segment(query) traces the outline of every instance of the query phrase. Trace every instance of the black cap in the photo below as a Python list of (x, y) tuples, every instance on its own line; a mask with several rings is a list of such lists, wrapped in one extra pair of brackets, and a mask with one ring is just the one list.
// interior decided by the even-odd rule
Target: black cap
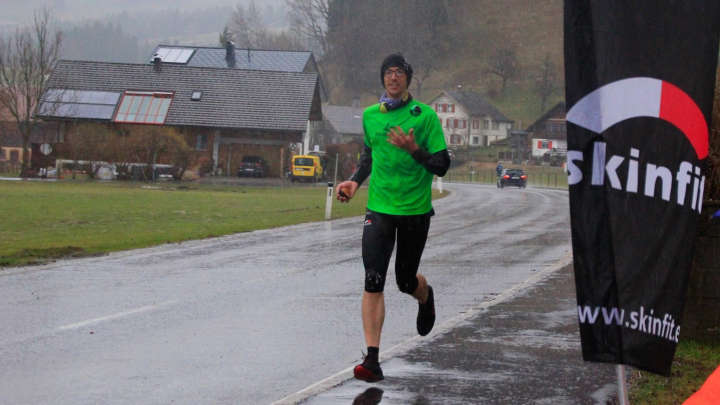
[(381, 83), (383, 87), (385, 86), (384, 82), (384, 78), (385, 72), (388, 68), (393, 67), (397, 67), (401, 69), (406, 73), (407, 79), (407, 84), (409, 88), (411, 82), (413, 71), (412, 67), (404, 58), (401, 53), (396, 53), (388, 56), (383, 60), (381, 67)]

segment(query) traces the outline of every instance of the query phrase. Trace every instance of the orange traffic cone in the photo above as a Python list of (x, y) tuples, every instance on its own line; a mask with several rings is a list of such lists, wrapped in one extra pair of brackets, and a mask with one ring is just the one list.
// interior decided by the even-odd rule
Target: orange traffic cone
[(718, 367), (710, 376), (703, 385), (702, 387), (683, 403), (683, 405), (715, 405), (720, 404), (720, 367)]

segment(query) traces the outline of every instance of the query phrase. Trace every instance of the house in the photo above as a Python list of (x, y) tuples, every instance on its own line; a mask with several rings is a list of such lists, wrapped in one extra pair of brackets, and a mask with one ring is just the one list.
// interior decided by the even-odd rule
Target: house
[(440, 95), (434, 98), (429, 104), (436, 112), (442, 123), (443, 129), (448, 146), (458, 146), (462, 145), (477, 146), (487, 146), (496, 141), (506, 138), (514, 123), (488, 102), (479, 94), (473, 91), (443, 91)]
[[(3, 170), (18, 170), (23, 158), (22, 150), (23, 148), (23, 137), (16, 119), (11, 113), (0, 105), (0, 162)], [(44, 144), (52, 144), (56, 142), (58, 134), (57, 125), (42, 123), (38, 123), (33, 126), (25, 156), (31, 164), (32, 167), (42, 164), (52, 156), (47, 147), (40, 147)], [(22, 110), (24, 104), (20, 104), (20, 109)], [(47, 153), (40, 153), (41, 150)]]
[[(213, 47), (170, 45), (160, 44), (154, 50), (149, 62), (154, 63), (155, 58), (159, 58), (163, 63), (181, 66), (222, 68), (252, 70), (314, 73), (318, 74), (319, 95), (322, 102), (327, 101), (327, 93), (321, 77), (313, 54), (309, 51), (272, 50), (252, 49), (236, 49), (231, 41), (224, 47)], [(296, 148), (304, 153), (323, 147), (326, 143), (323, 138), (310, 137), (314, 134), (320, 135), (322, 128), (322, 122), (312, 121), (304, 139)]]
[(323, 107), (323, 113), (325, 124), (323, 132), (329, 144), (343, 144), (355, 142), (362, 144), (364, 141), (364, 131), (362, 122), (363, 108), (348, 106), (341, 106), (325, 104)]
[(79, 61), (60, 61), (51, 76), (36, 116), (45, 120), (65, 121), (71, 126), (86, 122), (107, 126), (119, 131), (132, 131), (141, 124), (175, 128), (195, 150), (195, 160), (211, 161), (213, 171), (221, 170), (227, 174), (235, 173), (242, 158), (250, 155), (263, 156), (269, 165), (268, 172), (270, 176), (280, 177), (286, 167), (291, 143), (299, 143), (311, 138), (313, 123), (322, 120), (319, 77), (317, 73), (253, 70), (188, 66), (184, 64), (164, 62), (158, 57), (153, 64), (133, 64)]
[(557, 163), (565, 160), (567, 149), (566, 116), (565, 102), (559, 102), (551, 108), (526, 129), (530, 142), (531, 158), (537, 160), (551, 161), (551, 163)]

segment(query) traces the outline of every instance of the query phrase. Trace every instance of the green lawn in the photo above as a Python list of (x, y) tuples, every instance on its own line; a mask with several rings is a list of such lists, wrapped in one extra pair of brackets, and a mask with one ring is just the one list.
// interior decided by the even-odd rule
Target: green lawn
[(680, 339), (672, 367), (671, 377), (668, 378), (645, 372), (635, 371), (631, 373), (629, 398), (633, 405), (671, 405), (680, 404), (701, 387), (705, 380), (720, 364), (720, 342), (716, 337), (701, 341)]
[[(0, 224), (0, 266), (11, 266), (43, 262), (58, 257), (90, 255), (161, 244), (314, 221), (324, 220), (327, 187), (254, 188), (233, 186), (218, 186), (178, 185), (169, 183), (152, 185), (120, 182), (105, 183), (95, 182), (16, 182), (0, 181), (0, 211), (4, 214)], [(368, 191), (362, 188), (350, 204), (342, 204), (334, 200), (333, 218), (364, 215)]]

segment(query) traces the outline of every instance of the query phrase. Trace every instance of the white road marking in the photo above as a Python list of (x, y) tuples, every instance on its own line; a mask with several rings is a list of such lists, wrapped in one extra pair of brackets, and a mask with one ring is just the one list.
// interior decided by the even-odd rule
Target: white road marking
[[(560, 269), (572, 264), (572, 255), (569, 251), (565, 256), (543, 270), (537, 272), (527, 279), (504, 291), (489, 301), (484, 302), (450, 319), (433, 329), (429, 336), (434, 337), (449, 332), (462, 323), (474, 317), (488, 308), (501, 303), (515, 296), (519, 293), (541, 281)], [(288, 396), (272, 403), (272, 405), (292, 405), (297, 404), (332, 388), (354, 377), (353, 372), (355, 366), (351, 366)], [(380, 355), (385, 361), (403, 354), (418, 345), (421, 339), (427, 339), (427, 337), (415, 336), (388, 349), (381, 352)]]
[(141, 313), (156, 310), (176, 303), (179, 301), (168, 301), (158, 304), (145, 306), (131, 310), (88, 320), (62, 326), (56, 329), (57, 332), (77, 329), (90, 325), (117, 319)]

